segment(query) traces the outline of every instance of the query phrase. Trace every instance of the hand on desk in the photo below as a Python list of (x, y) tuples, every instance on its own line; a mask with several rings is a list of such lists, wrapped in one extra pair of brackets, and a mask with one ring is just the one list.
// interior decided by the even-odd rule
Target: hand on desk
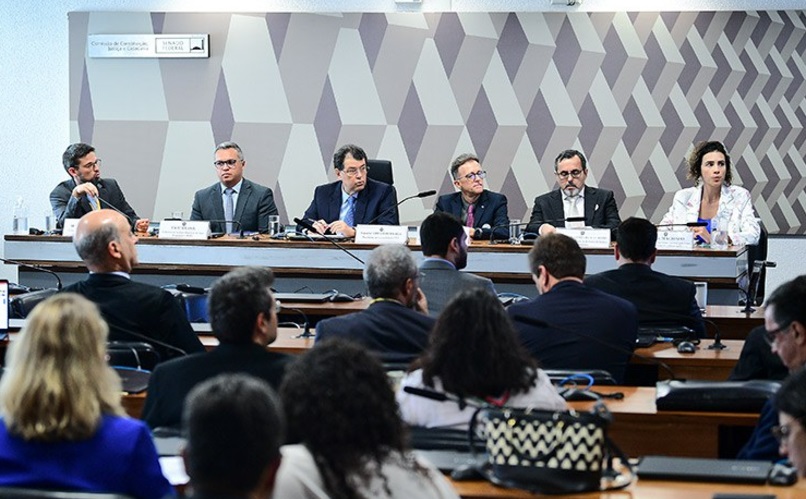
[(708, 232), (706, 227), (693, 227), (689, 229), (692, 230), (696, 236), (700, 237), (706, 244), (710, 244), (710, 233)]
[(313, 226), (319, 234), (326, 234), (328, 231), (332, 234), (342, 234), (347, 237), (355, 237), (355, 229), (346, 224), (345, 221), (337, 220), (328, 224), (323, 220), (318, 220), (312, 223)]

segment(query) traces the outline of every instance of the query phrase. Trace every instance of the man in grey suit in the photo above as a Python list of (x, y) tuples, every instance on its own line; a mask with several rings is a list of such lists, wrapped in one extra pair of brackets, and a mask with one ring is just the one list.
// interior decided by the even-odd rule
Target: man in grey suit
[(220, 182), (195, 193), (190, 220), (200, 221), (205, 220), (211, 221), (211, 231), (216, 232), (224, 232), (228, 233), (249, 231), (268, 232), (269, 227), (268, 216), (279, 214), (273, 199), (273, 193), (271, 189), (243, 178), (243, 171), (246, 165), (241, 148), (234, 142), (223, 142), (216, 147), (214, 164)]
[(467, 264), (467, 252), (468, 237), (460, 220), (455, 216), (446, 212), (435, 212), (424, 220), (420, 229), (420, 233), (422, 252), (426, 258), (419, 268), (423, 275), (420, 286), (427, 298), (430, 316), (437, 316), (454, 295), (463, 290), (473, 287), (484, 287), (494, 294), (495, 290), (491, 280), (468, 273), (460, 272)]

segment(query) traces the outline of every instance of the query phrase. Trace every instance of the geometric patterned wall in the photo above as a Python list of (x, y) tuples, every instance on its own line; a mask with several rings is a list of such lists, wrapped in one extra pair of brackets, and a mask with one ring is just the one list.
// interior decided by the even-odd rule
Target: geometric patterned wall
[[(679, 188), (689, 186), (683, 161), (694, 142), (710, 138), (724, 141), (734, 160), (734, 182), (751, 190), (755, 208), (771, 233), (806, 233), (806, 15), (803, 11), (769, 12), (559, 13), (304, 13), (226, 14), (70, 12), (70, 115), (73, 139), (93, 143), (104, 160), (103, 175), (118, 178), (139, 215), (159, 218), (180, 209), (188, 216), (193, 192), (216, 181), (212, 160), (214, 144), (231, 139), (241, 143), (247, 160), (246, 177), (272, 188), (283, 220), (300, 215), (309, 204), (315, 186), (333, 179), (331, 157), (337, 146), (350, 141), (362, 145), (370, 156), (393, 160), (398, 199), (434, 187), (441, 194), (453, 191), (447, 168), (452, 158), (463, 152), (477, 152), (487, 173), (488, 188), (507, 194), (511, 218), (528, 218), (534, 197), (555, 187), (552, 159), (561, 149), (577, 148), (588, 154), (590, 169), (588, 183), (614, 190), (622, 218), (637, 214), (658, 222)], [(210, 33), (210, 59), (87, 59), (86, 34), (149, 33)], [(401, 222), (416, 223), (429, 213), (436, 198), (412, 200), (401, 206)]]

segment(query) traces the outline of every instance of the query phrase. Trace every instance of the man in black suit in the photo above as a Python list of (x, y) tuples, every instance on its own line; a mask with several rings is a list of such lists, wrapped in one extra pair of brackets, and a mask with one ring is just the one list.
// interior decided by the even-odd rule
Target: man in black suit
[(705, 337), (706, 331), (701, 312), (696, 300), (696, 290), (693, 282), (674, 277), (655, 271), (651, 267), (656, 258), (657, 227), (645, 219), (631, 217), (618, 226), (615, 256), (619, 268), (587, 277), (584, 281), (586, 285), (625, 299), (631, 302), (637, 307), (639, 315), (639, 323), (641, 327), (662, 327), (685, 326), (690, 328), (700, 337)]
[(195, 193), (191, 214), (191, 220), (198, 221), (206, 220), (211, 221), (211, 231), (229, 233), (246, 231), (266, 233), (269, 229), (269, 216), (278, 214), (271, 189), (243, 178), (243, 171), (246, 165), (241, 148), (234, 142), (223, 142), (216, 147), (214, 164), (220, 182)]
[(241, 267), (230, 272), (215, 282), (211, 289), (208, 302), (209, 314), (212, 329), (221, 344), (213, 351), (180, 358), (158, 365), (150, 379), (142, 417), (151, 428), (165, 426), (174, 427), (180, 424), (184, 399), (193, 387), (205, 380), (223, 373), (245, 373), (264, 380), (275, 388), (279, 387), (289, 356), (267, 350), (267, 346), (277, 338), (277, 304), (270, 291), (274, 278), (272, 271), (261, 267)]
[(114, 208), (125, 214), (129, 219), (130, 225), (134, 226), (138, 232), (147, 232), (149, 223), (149, 219), (139, 219), (136, 213), (126, 200), (117, 182), (112, 178), (101, 179), (100, 171), (101, 159), (97, 157), (93, 146), (83, 143), (73, 143), (64, 151), (62, 159), (64, 168), (71, 178), (57, 185), (50, 194), (50, 200), (57, 227), (62, 227), (66, 218), (80, 218), (87, 213), (104, 208)]
[(98, 306), (110, 329), (109, 341), (148, 341), (164, 360), (189, 353), (202, 352), (204, 348), (189, 323), (179, 303), (169, 292), (157, 287), (132, 281), (129, 274), (137, 264), (136, 236), (132, 233), (127, 218), (112, 210), (102, 209), (85, 214), (79, 221), (73, 241), (75, 247), (90, 273), (87, 279), (64, 288), (62, 292), (73, 292), (84, 296)]
[[(440, 196), (435, 207), (435, 211), (444, 211), (452, 214), (461, 220), (462, 224), (472, 229), (471, 236), (475, 239), (489, 239), (494, 228), (508, 225), (509, 221), (506, 196), (484, 189), (484, 183), (487, 173), (481, 169), (478, 157), (472, 154), (462, 154), (451, 163), (450, 171), (454, 185), (460, 191)], [(505, 239), (509, 237), (509, 231), (506, 226), (495, 230), (495, 237), (499, 239)]]
[[(555, 160), (554, 168), (559, 188), (536, 198), (529, 223), (526, 231), (540, 235), (554, 233), (556, 227), (577, 227), (610, 228), (612, 238), (620, 220), (613, 192), (605, 189), (585, 186), (588, 171), (586, 157), (578, 150), (566, 150), (559, 154)], [(584, 217), (584, 222), (570, 222), (566, 224), (565, 218)]]
[(334, 168), (338, 181), (319, 186), (315, 190), (313, 199), (303, 217), (311, 222), (319, 234), (341, 234), (348, 237), (355, 237), (355, 225), (361, 224), (400, 225), (395, 187), (368, 178), (367, 156), (363, 149), (355, 145), (350, 144), (342, 147), (334, 154)]
[(363, 311), (319, 321), (316, 328), (316, 343), (331, 337), (338, 337), (359, 343), (377, 354), (382, 361), (390, 363), (407, 363), (417, 357), (427, 345), (429, 332), (436, 320), (428, 316), (428, 304), (425, 296), (419, 287), (420, 274), (409, 249), (401, 244), (376, 247), (370, 254), (364, 270), (364, 281), (373, 300), (369, 307)]
[(521, 341), (545, 369), (607, 370), (617, 382), (622, 382), (637, 337), (638, 319), (636, 308), (630, 302), (584, 285), (583, 280), (586, 264), (586, 257), (575, 240), (562, 234), (551, 234), (538, 239), (529, 253), (530, 270), (540, 296), (529, 301), (511, 305), (507, 310), (519, 332)]

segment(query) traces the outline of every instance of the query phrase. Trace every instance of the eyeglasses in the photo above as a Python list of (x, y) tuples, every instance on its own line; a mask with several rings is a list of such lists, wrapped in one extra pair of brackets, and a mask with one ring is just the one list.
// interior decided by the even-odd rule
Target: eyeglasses
[(772, 427), (770, 431), (779, 444), (784, 442), (791, 433), (792, 431), (789, 425), (783, 424), (785, 425), (777, 425)]
[(86, 168), (93, 169), (96, 167), (100, 167), (102, 162), (103, 161), (99, 158), (93, 162), (87, 163), (84, 165), (80, 166), (80, 168)]
[(570, 171), (555, 172), (555, 175), (562, 178), (562, 179), (566, 179), (570, 176), (573, 178), (578, 178), (586, 171), (584, 170), (575, 169)]
[(464, 179), (465, 179), (469, 181), (472, 181), (478, 178), (478, 179), (482, 179), (482, 180), (486, 178), (487, 172), (482, 170), (477, 172), (467, 174), (462, 177), (459, 178)]
[(779, 335), (784, 333), (788, 331), (791, 327), (793, 323), (791, 322), (783, 326), (771, 331), (766, 331), (764, 336), (767, 342), (771, 345)]
[(229, 167), (231, 168), (235, 166), (241, 160), (237, 159), (231, 159), (227, 160), (222, 160), (216, 161), (212, 164), (218, 169), (224, 169), (225, 167)]
[(363, 166), (356, 168), (351, 168), (344, 170), (343, 169), (343, 173), (349, 177), (355, 177), (359, 172), (363, 175), (364, 175), (370, 170), (370, 166), (364, 165)]

